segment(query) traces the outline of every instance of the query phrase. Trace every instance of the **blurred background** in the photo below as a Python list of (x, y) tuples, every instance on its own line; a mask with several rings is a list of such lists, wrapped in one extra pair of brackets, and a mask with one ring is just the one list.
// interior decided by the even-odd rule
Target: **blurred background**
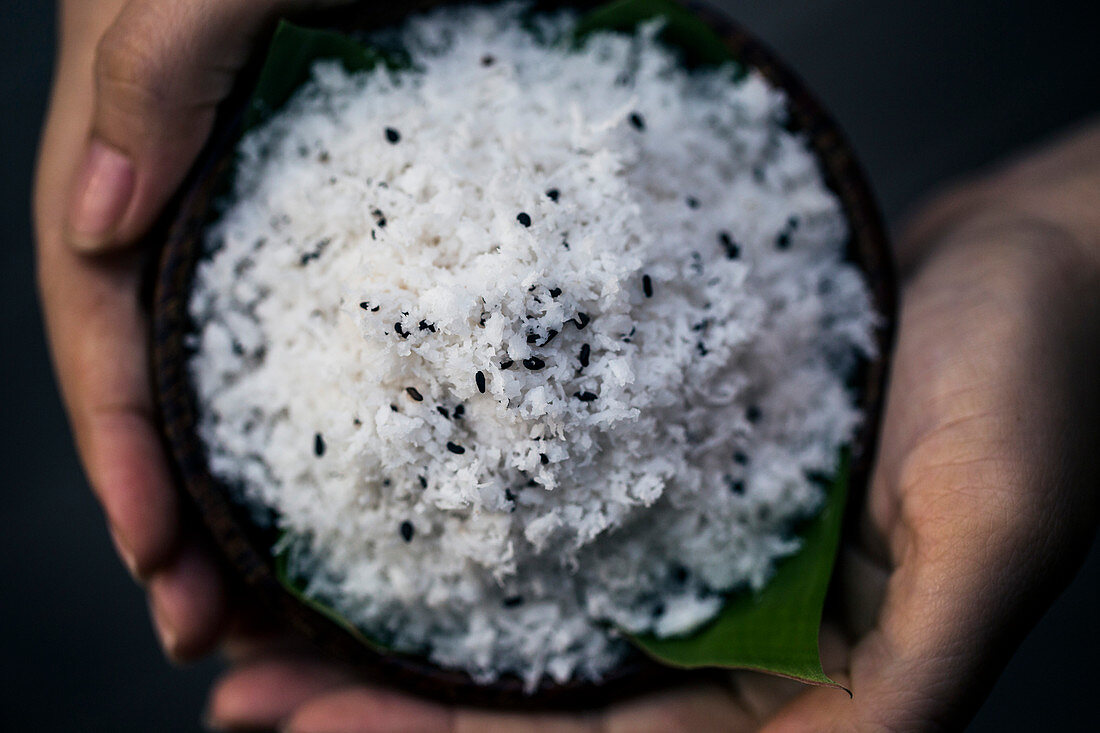
[[(215, 662), (174, 669), (160, 655), (145, 609), (144, 598), (114, 556), (100, 512), (82, 476), (52, 378), (34, 290), (29, 198), (34, 154), (47, 96), (54, 48), (53, 3), (43, 0), (4, 0), (0, 37), (8, 70), (0, 75), (0, 97), (5, 107), (0, 125), (0, 216), (7, 240), (0, 250), (0, 318), (5, 346), (0, 347), (0, 481), (5, 487), (0, 516), (0, 730), (199, 731), (205, 692), (219, 669)], [(715, 0), (778, 51), (800, 73), (844, 127), (865, 164), (891, 225), (933, 188), (1100, 112), (1100, 63), (1086, 2), (839, 0)], [(1093, 730), (1100, 649), (1100, 546), (1095, 544), (1080, 574), (1024, 642), (969, 730), (977, 732), (1013, 730)]]

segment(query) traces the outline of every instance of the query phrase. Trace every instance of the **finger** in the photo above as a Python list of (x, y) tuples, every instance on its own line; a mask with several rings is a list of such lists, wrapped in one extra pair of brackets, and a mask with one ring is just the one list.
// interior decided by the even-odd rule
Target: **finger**
[(207, 708), (206, 719), (210, 725), (219, 729), (270, 729), (281, 725), (294, 710), (308, 701), (336, 688), (350, 684), (354, 678), (349, 671), (332, 663), (307, 654), (273, 654), (234, 669), (217, 681), (211, 693)]
[(103, 37), (96, 50), (94, 69), (96, 96), (91, 131), (71, 192), (66, 231), (69, 242), (77, 248), (93, 251), (134, 242), (148, 230), (171, 194), (175, 191), (210, 133), (218, 104), (229, 94), (238, 72), (243, 67), (259, 33), (277, 12), (327, 3), (320, 0), (195, 0), (173, 3), (160, 0), (130, 0)]
[(135, 577), (145, 579), (169, 562), (176, 547), (180, 508), (154, 421), (146, 363), (145, 328), (137, 300), (138, 264), (129, 256), (94, 263), (84, 262), (68, 251), (44, 247), (40, 249), (41, 286), (53, 356), (79, 450), (92, 488), (105, 510), (114, 541)]
[(328, 693), (308, 702), (294, 713), (284, 728), (289, 733), (425, 733), (445, 733), (449, 731), (457, 733), (451, 713), (446, 707), (417, 700), (395, 692), (359, 686)]
[(603, 730), (594, 714), (572, 714), (521, 712), (491, 712), (474, 709), (463, 709), (454, 712), (453, 725), (453, 733), (544, 733), (598, 733)]
[(170, 659), (179, 662), (194, 660), (208, 652), (220, 636), (226, 616), (225, 584), (211, 549), (197, 539), (192, 539), (182, 546), (170, 564), (154, 573), (148, 584), (149, 601), (155, 628), (163, 648)]
[(736, 700), (731, 690), (714, 684), (677, 689), (616, 705), (609, 713), (600, 730), (609, 733), (732, 733), (756, 730), (758, 723), (753, 714)]
[(233, 618), (222, 641), (221, 652), (225, 660), (233, 665), (246, 664), (274, 653), (289, 655), (307, 655), (314, 650), (313, 645), (303, 636), (287, 628), (285, 624), (271, 615), (270, 609), (256, 607), (247, 590), (243, 589), (232, 598)]

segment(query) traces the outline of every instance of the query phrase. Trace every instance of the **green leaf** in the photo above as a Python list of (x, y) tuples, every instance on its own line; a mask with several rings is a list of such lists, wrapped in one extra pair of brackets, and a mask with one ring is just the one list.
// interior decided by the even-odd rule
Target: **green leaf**
[(394, 54), (360, 44), (348, 36), (337, 32), (306, 28), (281, 20), (273, 36), (246, 114), (244, 129), (249, 129), (263, 122), (285, 105), (295, 91), (309, 79), (313, 64), (320, 59), (340, 61), (348, 72), (374, 69), (380, 62), (391, 68), (403, 68), (408, 63)]
[(690, 68), (702, 66), (716, 66), (736, 60), (722, 38), (708, 25), (689, 10), (673, 0), (617, 0), (588, 12), (580, 18), (573, 32), (574, 41), (579, 45), (594, 32), (605, 31), (634, 32), (641, 23), (662, 16), (667, 23), (657, 36), (661, 42), (682, 52), (684, 64)]
[(848, 484), (849, 461), (846, 451), (828, 492), (824, 508), (805, 528), (802, 548), (795, 554), (780, 563), (774, 576), (761, 591), (731, 596), (716, 619), (704, 628), (687, 637), (662, 639), (650, 636), (630, 637), (643, 652), (663, 663), (680, 668), (714, 667), (748, 669), (772, 673), (811, 683), (841, 687), (825, 675), (820, 662), (818, 647), (818, 634), (825, 597), (838, 548)]
[[(280, 585), (301, 603), (326, 617), (338, 625), (350, 634), (358, 641), (371, 649), (381, 652), (387, 651), (385, 647), (364, 635), (360, 629), (330, 606), (307, 595), (303, 584), (289, 571), (289, 563), (290, 547), (285, 547), (280, 551), (276, 552), (274, 565), (275, 575)], [(275, 544), (277, 548), (283, 545), (282, 540)]]

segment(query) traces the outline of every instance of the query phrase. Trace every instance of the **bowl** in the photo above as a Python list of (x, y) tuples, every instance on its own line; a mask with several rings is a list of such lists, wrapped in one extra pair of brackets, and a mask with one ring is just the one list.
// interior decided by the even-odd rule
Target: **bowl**
[[(365, 679), (448, 703), (509, 708), (586, 708), (658, 687), (687, 683), (712, 673), (665, 668), (635, 651), (598, 683), (579, 679), (560, 684), (546, 679), (533, 691), (526, 691), (520, 678), (507, 675), (490, 684), (479, 684), (463, 671), (443, 669), (416, 655), (377, 652), (363, 645), (354, 635), (318, 611), (302, 603), (279, 582), (271, 549), (276, 539), (271, 530), (253, 525), (246, 510), (232, 502), (227, 488), (211, 475), (197, 430), (198, 412), (186, 365), (190, 354), (186, 336), (194, 330), (187, 307), (196, 264), (202, 255), (203, 232), (212, 218), (221, 180), (231, 166), (246, 107), (262, 58), (251, 61), (230, 98), (222, 105), (213, 134), (167, 213), (162, 245), (150, 271), (153, 380), (162, 429), (178, 481), (229, 566), (243, 582), (255, 605), (308, 639), (328, 655), (361, 671)], [(895, 286), (893, 266), (880, 212), (854, 153), (841, 131), (804, 85), (764, 44), (719, 11), (688, 1), (684, 4), (717, 33), (739, 61), (756, 70), (788, 95), (789, 128), (802, 134), (819, 162), (827, 185), (838, 196), (850, 227), (846, 257), (863, 271), (881, 321), (875, 333), (879, 357), (861, 364), (851, 379), (865, 419), (852, 444), (851, 485), (855, 487), (846, 512), (859, 511), (859, 488), (865, 485), (873, 456), (895, 323)], [(309, 16), (310, 24), (346, 32), (390, 26), (412, 13), (447, 4), (469, 4), (448, 0), (419, 0), (396, 7), (356, 6)], [(536, 3), (536, 10), (567, 6), (581, 10), (601, 4), (597, 0), (553, 1)]]

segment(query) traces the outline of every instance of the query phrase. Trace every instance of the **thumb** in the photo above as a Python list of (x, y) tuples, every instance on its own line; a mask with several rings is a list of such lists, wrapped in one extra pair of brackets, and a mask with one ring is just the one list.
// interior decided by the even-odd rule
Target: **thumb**
[(150, 227), (165, 203), (180, 183), (210, 133), (218, 104), (228, 95), (258, 36), (276, 13), (338, 1), (252, 0), (130, 0), (98, 43), (94, 63), (95, 107), (84, 159), (72, 185), (65, 236), (73, 247), (92, 253), (136, 242)]

